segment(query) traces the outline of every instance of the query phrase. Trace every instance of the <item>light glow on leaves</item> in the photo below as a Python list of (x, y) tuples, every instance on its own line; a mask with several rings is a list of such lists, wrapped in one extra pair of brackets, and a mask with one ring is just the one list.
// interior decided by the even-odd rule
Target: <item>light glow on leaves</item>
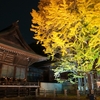
[[(61, 58), (57, 58), (59, 60), (53, 65), (57, 67), (54, 69), (55, 75), (58, 81), (60, 73), (67, 71), (73, 72), (74, 75), (80, 76), (84, 75), (94, 69), (98, 71), (99, 71), (100, 61), (100, 0), (40, 0), (38, 7), (40, 9), (37, 11), (33, 9), (31, 13), (32, 19), (31, 31), (35, 32), (35, 34), (33, 38), (37, 40), (38, 41), (37, 43), (41, 42), (41, 45), (45, 47), (44, 53), (49, 54), (47, 55), (53, 59), (51, 60), (55, 60), (56, 58), (56, 56), (55, 55), (59, 54)], [(97, 63), (96, 61), (95, 68), (94, 66), (95, 60), (98, 59)]]

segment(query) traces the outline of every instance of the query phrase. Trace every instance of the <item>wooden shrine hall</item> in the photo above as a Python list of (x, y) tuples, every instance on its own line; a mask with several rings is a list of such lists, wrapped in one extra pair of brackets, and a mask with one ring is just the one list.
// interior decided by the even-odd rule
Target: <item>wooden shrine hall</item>
[(36, 62), (45, 61), (47, 60), (47, 57), (41, 56), (35, 53), (24, 40), (21, 35), (18, 24), (18, 22), (16, 22), (14, 23), (8, 27), (0, 31), (0, 97), (18, 96), (22, 96), (33, 95), (35, 92), (39, 87), (39, 82), (28, 82), (27, 80), (27, 76), (29, 68), (29, 66)]
[(42, 61), (47, 60), (47, 57), (44, 57), (37, 54), (32, 50), (24, 40), (21, 35), (18, 24), (18, 22), (16, 22), (14, 23), (8, 27), (0, 31), (0, 79), (2, 82), (2, 78), (9, 79), (13, 79), (13, 81), (17, 79), (25, 79), (27, 82), (27, 75), (28, 67), (33, 64), (33, 63)]

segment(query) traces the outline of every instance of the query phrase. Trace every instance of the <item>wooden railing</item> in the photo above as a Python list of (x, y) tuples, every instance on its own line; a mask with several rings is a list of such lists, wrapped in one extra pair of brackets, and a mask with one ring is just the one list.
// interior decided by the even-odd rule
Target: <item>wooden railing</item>
[(9, 97), (22, 96), (26, 96), (31, 95), (36, 96), (38, 93), (38, 91), (37, 91), (39, 88), (40, 87), (38, 82), (6, 82), (2, 81), (1, 83), (0, 81), (0, 97)]

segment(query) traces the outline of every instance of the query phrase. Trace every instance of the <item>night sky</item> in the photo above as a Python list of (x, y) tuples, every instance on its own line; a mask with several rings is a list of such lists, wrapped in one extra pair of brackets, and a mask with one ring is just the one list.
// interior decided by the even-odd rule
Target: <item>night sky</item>
[(39, 0), (0, 0), (0, 30), (1, 30), (7, 27), (12, 24), (12, 23), (17, 21), (18, 19), (19, 21), (19, 25), (20, 31), (22, 34), (22, 36), (27, 43), (30, 44), (34, 42), (33, 38), (32, 37), (34, 33), (30, 31), (31, 24), (31, 20), (32, 18), (30, 14), (30, 11), (31, 13), (32, 9), (36, 9), (37, 11), (37, 7)]

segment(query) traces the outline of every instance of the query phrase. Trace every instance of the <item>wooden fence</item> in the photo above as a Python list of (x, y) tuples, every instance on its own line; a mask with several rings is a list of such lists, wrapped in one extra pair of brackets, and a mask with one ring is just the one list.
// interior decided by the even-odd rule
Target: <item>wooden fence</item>
[[(0, 83), (0, 98), (9, 97), (15, 97), (30, 96), (35, 96), (36, 97), (41, 96), (45, 97), (49, 96), (56, 97), (60, 95), (62, 95), (66, 97), (68, 96), (70, 91), (67, 91), (66, 89), (62, 91), (57, 91), (56, 89), (52, 90), (44, 90), (46, 89), (42, 90), (38, 90), (40, 89), (39, 83), (37, 82), (9, 82), (3, 83), (4, 82)], [(77, 99), (78, 97), (79, 99), (82, 94), (83, 93), (85, 93), (82, 95), (87, 95), (87, 93), (83, 92), (82, 92), (78, 90), (76, 90), (75, 92), (74, 90), (76, 97), (77, 95)], [(100, 96), (100, 90), (96, 92), (98, 93), (96, 94), (99, 94)], [(92, 91), (93, 93), (93, 90)]]
[[(39, 92), (39, 96), (49, 97), (48, 96), (56, 97), (61, 95), (67, 97), (68, 95), (68, 93), (66, 89), (63, 91), (58, 91), (56, 89), (52, 90), (40, 90)], [(80, 97), (80, 91), (76, 90), (78, 91), (75, 91), (75, 95), (78, 97)]]
[[(51, 96), (52, 97), (59, 97), (60, 96), (67, 97), (71, 95), (76, 96), (79, 100), (81, 96), (86, 96), (87, 97), (89, 93), (90, 92), (75, 90), (77, 91), (74, 91), (75, 94), (74, 95), (69, 93), (70, 92), (66, 90), (66, 89), (62, 91), (58, 91), (55, 89), (53, 90), (42, 90), (39, 92), (39, 96), (47, 97)], [(95, 96), (100, 96), (100, 90), (95, 93), (97, 94), (94, 94), (94, 92), (95, 91), (91, 90), (91, 94), (92, 94), (97, 95)]]

